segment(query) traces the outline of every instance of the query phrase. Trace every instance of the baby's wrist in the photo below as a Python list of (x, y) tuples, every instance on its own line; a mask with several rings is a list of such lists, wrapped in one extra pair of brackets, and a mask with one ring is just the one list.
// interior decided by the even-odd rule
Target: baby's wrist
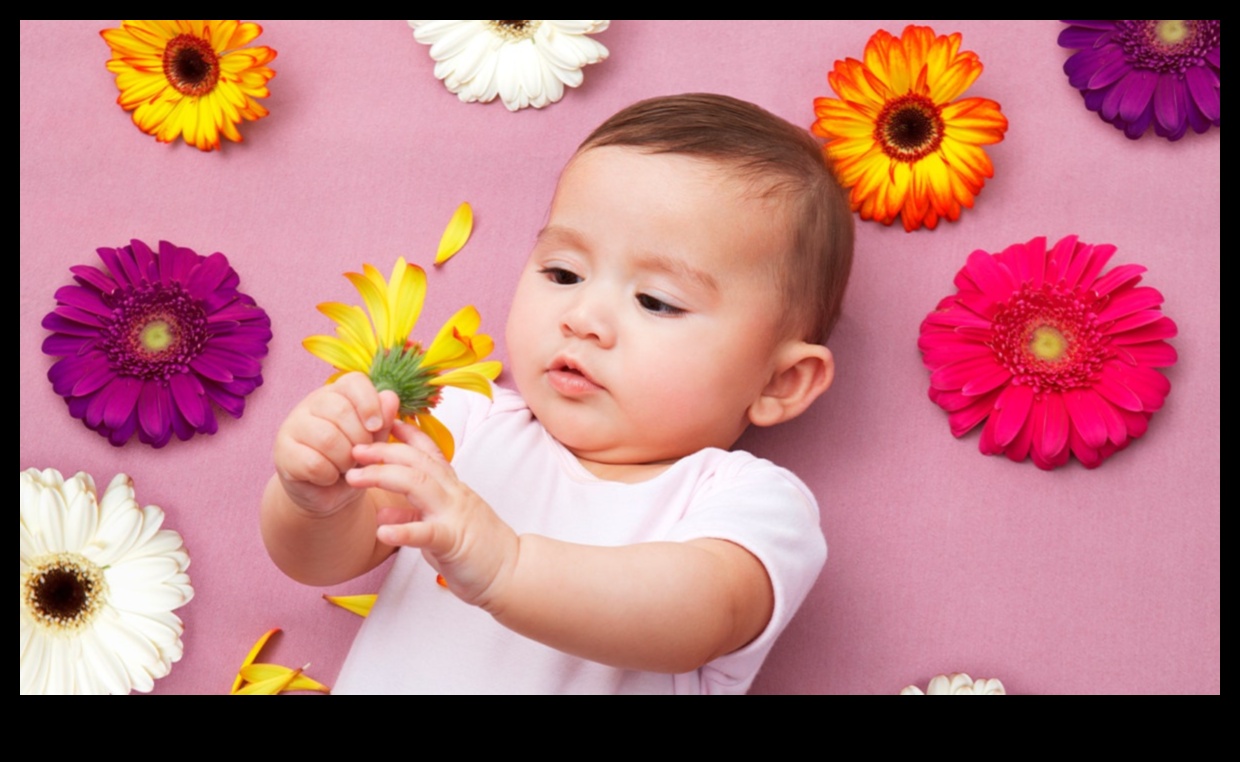
[(321, 494), (322, 489), (310, 483), (281, 478), (281, 485), (289, 505), (300, 517), (313, 520), (330, 518), (349, 509), (365, 496), (365, 490), (350, 489), (342, 491), (337, 495)]
[(521, 554), (523, 536), (517, 534), (505, 525), (508, 534), (503, 538), (496, 570), (491, 582), (479, 597), (475, 604), (497, 619), (502, 619), (514, 596), (515, 582)]

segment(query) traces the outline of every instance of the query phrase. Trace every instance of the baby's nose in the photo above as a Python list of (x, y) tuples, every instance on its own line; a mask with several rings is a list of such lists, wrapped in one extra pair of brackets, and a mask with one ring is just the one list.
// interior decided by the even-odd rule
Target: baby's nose
[(608, 308), (594, 300), (584, 298), (579, 300), (564, 314), (561, 324), (561, 330), (564, 335), (595, 342), (605, 349), (615, 344), (614, 316)]

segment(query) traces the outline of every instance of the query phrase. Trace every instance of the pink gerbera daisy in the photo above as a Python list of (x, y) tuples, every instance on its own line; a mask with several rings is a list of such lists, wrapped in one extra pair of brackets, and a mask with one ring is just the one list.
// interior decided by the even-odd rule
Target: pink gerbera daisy
[(1137, 286), (1146, 267), (1129, 263), (1101, 273), (1116, 248), (1110, 244), (1088, 245), (1069, 235), (1048, 250), (1044, 236), (994, 254), (975, 250), (954, 280), (959, 292), (942, 300), (922, 323), (919, 345), (931, 377), (930, 398), (948, 412), (952, 432), (958, 438), (984, 421), (979, 448), (985, 454), (1005, 454), (1015, 462), (1030, 457), (1039, 468), (1048, 469), (1065, 464), (1071, 454), (1091, 469), (1144, 433), (1153, 412), (1161, 408), (1171, 384), (1157, 369), (1175, 364), (1177, 353), (1165, 340), (1176, 335), (1176, 324), (1161, 312), (1162, 294), (1149, 286)]

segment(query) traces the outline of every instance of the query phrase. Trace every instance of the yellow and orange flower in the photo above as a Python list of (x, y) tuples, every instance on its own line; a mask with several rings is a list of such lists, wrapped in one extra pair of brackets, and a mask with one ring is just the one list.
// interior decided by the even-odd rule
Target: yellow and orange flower
[(407, 264), (403, 257), (398, 259), (388, 280), (373, 266), (365, 263), (362, 274), (346, 273), (366, 304), (370, 320), (359, 306), (339, 303), (321, 303), (317, 309), (337, 323), (336, 336), (312, 336), (303, 341), (303, 347), (338, 370), (328, 380), (329, 384), (347, 372), (366, 372), (379, 390), (395, 390), (401, 401), (399, 413), (404, 420), (414, 423), (434, 440), (449, 461), (455, 448), (450, 431), (429, 412), (439, 400), (441, 387), (454, 386), (491, 396), (491, 383), (503, 368), (499, 361), (481, 361), (493, 350), (494, 342), (489, 335), (477, 333), (482, 319), (474, 306), (465, 306), (447, 321), (426, 350), (410, 338), (424, 302), (427, 276), (421, 267)]
[(144, 132), (167, 144), (180, 137), (204, 152), (219, 148), (221, 135), (239, 143), (242, 139), (236, 125), (243, 120), (258, 120), (269, 113), (256, 99), (269, 96), (267, 83), (276, 73), (266, 65), (276, 57), (276, 51), (266, 47), (243, 47), (262, 34), (260, 25), (232, 20), (178, 20), (162, 21), (124, 20), (121, 27), (100, 31), (113, 53), (106, 67), (115, 74), (119, 95), (117, 101), (126, 111), (133, 111), (133, 122)]
[(962, 207), (971, 208), (986, 179), (993, 176), (993, 167), (982, 146), (1000, 142), (1008, 126), (997, 102), (981, 98), (958, 99), (984, 69), (975, 52), (959, 50), (961, 35), (936, 36), (933, 29), (909, 25), (898, 38), (881, 29), (872, 36), (864, 50), (864, 62), (851, 59), (837, 61), (827, 80), (839, 98), (815, 98), (816, 121), (812, 133), (829, 140), (824, 147), (843, 185), (851, 189), (851, 206), (863, 218), (889, 225), (899, 216), (907, 232), (923, 226), (933, 229), (941, 218), (957, 221)]

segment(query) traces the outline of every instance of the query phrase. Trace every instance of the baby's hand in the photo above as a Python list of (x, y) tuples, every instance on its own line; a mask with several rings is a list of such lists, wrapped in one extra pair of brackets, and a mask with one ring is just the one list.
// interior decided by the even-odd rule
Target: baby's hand
[(487, 609), (515, 568), (519, 543), (517, 534), (495, 514), (491, 507), (459, 479), (432, 440), (414, 426), (397, 421), (392, 432), (399, 442), (356, 445), (352, 454), (360, 466), (346, 473), (348, 483), (357, 488), (378, 487), (405, 496), (410, 506), (408, 510), (386, 509), (379, 514), (378, 538), (382, 543), (420, 548), (430, 564), (443, 575), (450, 589), (464, 601)]
[(289, 498), (298, 506), (311, 513), (330, 514), (350, 503), (361, 494), (342, 478), (343, 473), (355, 465), (351, 450), (355, 445), (388, 440), (387, 432), (396, 416), (399, 400), (393, 392), (378, 393), (367, 375), (351, 372), (330, 385), (312, 392), (290, 413), (277, 434), (274, 450), (276, 471)]

